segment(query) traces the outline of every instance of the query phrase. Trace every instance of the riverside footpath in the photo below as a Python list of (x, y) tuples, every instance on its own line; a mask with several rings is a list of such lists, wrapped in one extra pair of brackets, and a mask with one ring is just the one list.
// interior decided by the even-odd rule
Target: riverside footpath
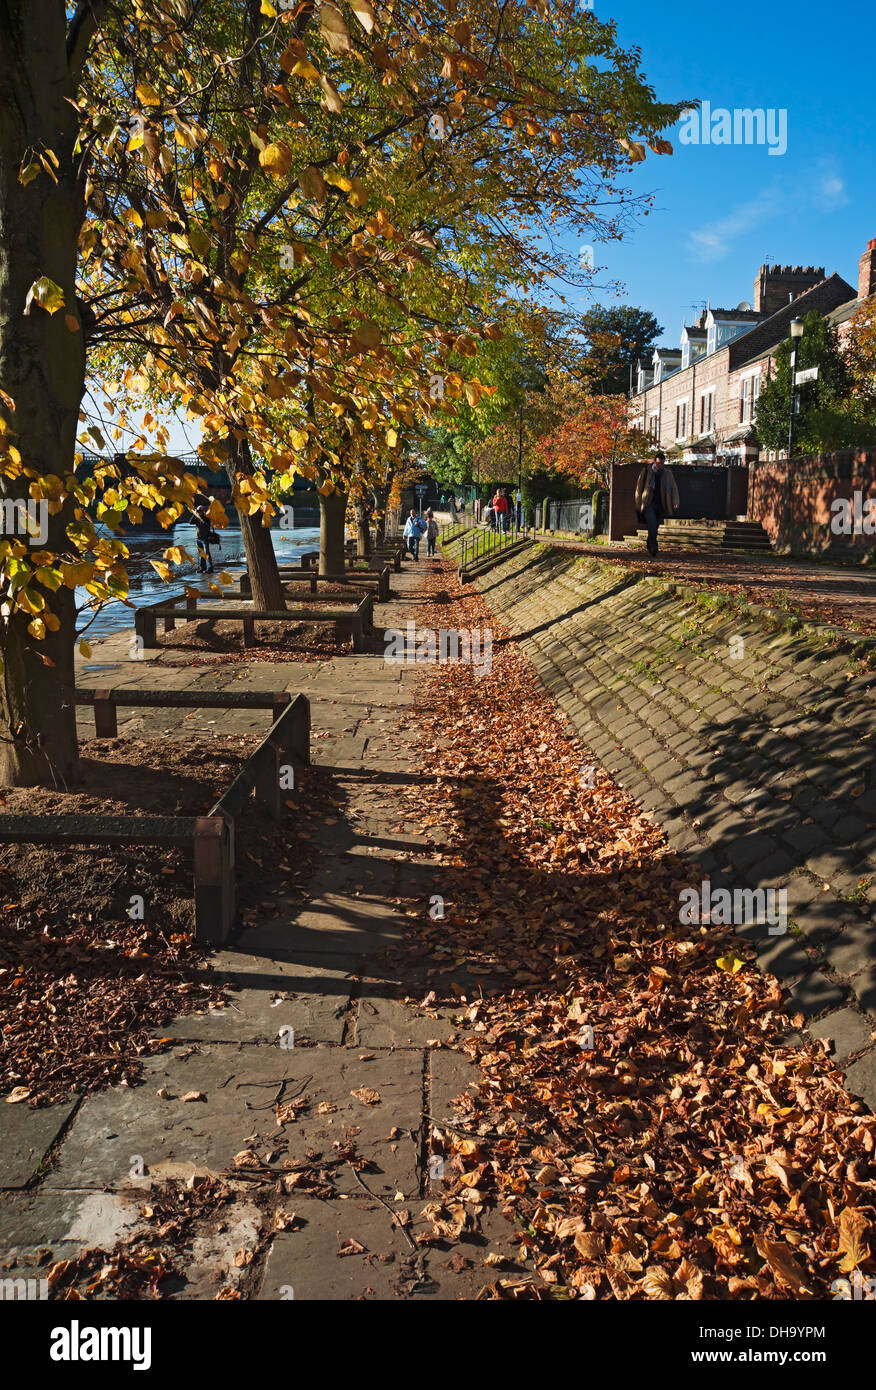
[[(124, 1278), (133, 1296), (208, 1299), (826, 1299), (844, 1269), (872, 1272), (869, 1233), (876, 1124), (867, 1107), (874, 1019), (864, 981), (873, 899), (860, 874), (873, 830), (871, 772), (859, 757), (871, 708), (869, 677), (842, 672), (843, 719), (837, 716), (840, 670), (801, 654), (794, 687), (780, 684), (774, 638), (744, 626), (752, 674), (734, 668), (731, 705), (709, 704), (721, 615), (703, 614), (567, 554), (531, 546), (464, 590), (448, 560), (404, 566), (376, 613), (373, 651), (302, 664), (247, 660), (186, 673), (211, 685), (304, 691), (311, 701), (313, 767), (285, 824), (282, 863), (263, 863), (264, 887), (246, 903), (238, 933), (203, 966), (225, 1001), (161, 1024), (162, 1050), (144, 1060), (142, 1084), (113, 1087), (43, 1108), (9, 1107), (0, 1154), (0, 1261), (3, 1277), (62, 1279), (90, 1298)], [(803, 882), (786, 937), (680, 918), (681, 893), (728, 868), (748, 881)], [(119, 738), (209, 735), (212, 720), (169, 710), (119, 713)], [(826, 778), (773, 785), (799, 762), (803, 746), (845, 780), (834, 819), (816, 816), (835, 790)], [(479, 639), (480, 663), (437, 665), (428, 654), (448, 631)], [(107, 687), (140, 677), (110, 644), (93, 653)], [(387, 662), (387, 631), (411, 624), (423, 657)], [(650, 647), (695, 618), (689, 647), (680, 639), (654, 681)], [(252, 715), (223, 713), (222, 734), (250, 731)], [(844, 939), (861, 954), (842, 963), (827, 947)], [(154, 664), (149, 681), (185, 679)]]

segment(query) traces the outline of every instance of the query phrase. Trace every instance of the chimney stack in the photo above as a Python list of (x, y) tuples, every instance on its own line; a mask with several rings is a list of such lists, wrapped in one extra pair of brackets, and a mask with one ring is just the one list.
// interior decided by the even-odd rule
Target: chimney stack
[(866, 249), (859, 260), (858, 298), (864, 300), (876, 293), (876, 238), (869, 241)]

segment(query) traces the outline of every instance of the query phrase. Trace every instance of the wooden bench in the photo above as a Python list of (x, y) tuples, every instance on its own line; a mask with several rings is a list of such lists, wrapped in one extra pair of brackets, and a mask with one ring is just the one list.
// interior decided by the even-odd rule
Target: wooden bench
[(367, 593), (354, 607), (345, 609), (335, 608), (303, 608), (269, 611), (238, 607), (208, 607), (187, 595), (185, 608), (164, 602), (135, 609), (135, 632), (147, 650), (157, 648), (157, 619), (163, 619), (165, 633), (174, 631), (177, 621), (199, 621), (211, 623), (222, 621), (241, 621), (243, 625), (243, 647), (253, 646), (255, 641), (255, 624), (261, 622), (333, 623), (337, 636), (352, 635), (354, 652), (365, 652), (373, 626), (373, 596)]
[[(379, 570), (359, 571), (351, 570), (341, 574), (323, 575), (314, 570), (306, 570), (303, 574), (299, 569), (280, 566), (279, 571), (283, 586), (294, 593), (294, 586), (308, 585), (310, 594), (318, 594), (318, 584), (330, 584), (372, 588), (377, 602), (388, 602), (390, 589), (390, 572), (388, 566)], [(237, 592), (242, 597), (249, 597), (251, 593), (251, 580), (247, 570), (240, 577)]]
[[(371, 555), (363, 558), (376, 565), (379, 569), (385, 565), (390, 565), (396, 573), (400, 572), (402, 562), (407, 552), (405, 547), (399, 544), (391, 544), (372, 549)], [(319, 558), (318, 553), (310, 556), (302, 554), (300, 568), (306, 571), (318, 566)], [(347, 569), (351, 569), (357, 561), (356, 552), (348, 549), (346, 553)], [(367, 570), (359, 573), (369, 573)]]
[(271, 721), (274, 725), (292, 701), (291, 693), (284, 691), (265, 693), (250, 691), (214, 691), (193, 689), (181, 690), (146, 690), (138, 688), (119, 688), (87, 689), (76, 687), (73, 697), (75, 705), (93, 706), (96, 738), (112, 738), (118, 735), (117, 716), (118, 707), (231, 709), (270, 709), (272, 713)]
[(180, 848), (191, 846), (194, 872), (195, 928), (196, 939), (216, 946), (227, 939), (236, 913), (235, 856), (235, 826), (253, 792), (274, 820), (279, 820), (291, 789), (281, 784), (283, 768), (309, 765), (310, 707), (307, 697), (300, 693), (291, 700), (235, 779), (206, 816), (195, 817), (54, 815), (0, 815), (0, 842), (57, 844), (164, 845)]

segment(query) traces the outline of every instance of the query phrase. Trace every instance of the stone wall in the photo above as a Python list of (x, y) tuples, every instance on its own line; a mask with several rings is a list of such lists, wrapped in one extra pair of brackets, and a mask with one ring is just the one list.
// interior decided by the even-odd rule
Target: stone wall
[(816, 647), (802, 637), (771, 630), (755, 610), (740, 610), (721, 596), (674, 593), (671, 584), (550, 546), (535, 546), (510, 558), (477, 582), (485, 598), (516, 636), (584, 746), (582, 761), (597, 759), (655, 818), (684, 859), (694, 888), (707, 876), (713, 887), (785, 890), (790, 922), (784, 935), (755, 924), (738, 929), (757, 951), (759, 963), (789, 989), (789, 1011), (804, 1014), (814, 1035), (833, 1038), (837, 1055), (849, 1060), (849, 1087), (876, 1106), (876, 920), (876, 773), (872, 751), (876, 725), (876, 674), (856, 673), (855, 655)]

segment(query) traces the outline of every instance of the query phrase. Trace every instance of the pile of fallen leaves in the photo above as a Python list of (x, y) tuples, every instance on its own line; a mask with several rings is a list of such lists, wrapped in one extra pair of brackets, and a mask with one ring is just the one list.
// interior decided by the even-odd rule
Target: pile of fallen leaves
[[(429, 583), (452, 587), (458, 601), (417, 610), (420, 626), (493, 629), (492, 671), (480, 675), (465, 665), (426, 668), (410, 718), (424, 767), (437, 773), (408, 791), (407, 821), (452, 826), (453, 840), (442, 871), (445, 918), (434, 921), (419, 902), (420, 925), (407, 949), (432, 955), (438, 976), (450, 960), (472, 980), (461, 1005), (463, 1046), (480, 1065), (481, 1085), (461, 1099), (442, 1142), (449, 1156), (445, 1209), (494, 1201), (517, 1226), (521, 1257), (534, 1272), (528, 1279), (498, 1280), (491, 1296), (641, 1299), (781, 1299), (831, 1296), (831, 1285), (856, 1269), (873, 1274), (876, 1119), (848, 1094), (824, 1044), (791, 1047), (778, 982), (757, 972), (753, 951), (723, 928), (679, 925), (679, 891), (699, 876), (672, 853), (656, 825), (598, 768), (590, 787), (592, 758), (567, 731), (558, 713), (478, 594), (458, 588), (447, 569)], [(430, 1212), (441, 1230), (441, 1206)]]
[(224, 1001), (223, 992), (211, 981), (204, 960), (205, 954), (188, 933), (165, 933), (141, 922), (112, 923), (72, 915), (53, 920), (39, 912), (0, 917), (0, 1092), (10, 1092), (6, 1101), (42, 1105), (66, 1099), (72, 1091), (83, 1095), (111, 1084), (137, 1082), (142, 1071), (142, 1059), (158, 1051), (170, 1040), (160, 1038), (160, 1028), (171, 1018)]
[[(93, 1247), (83, 1250), (77, 1257), (56, 1262), (48, 1268), (46, 1277), (51, 1298), (63, 1300), (131, 1300), (160, 1299), (186, 1283), (184, 1245), (200, 1225), (221, 1213), (234, 1199), (235, 1191), (223, 1180), (203, 1176), (191, 1178), (185, 1186), (173, 1180), (150, 1189), (140, 1213), (141, 1223), (131, 1237), (118, 1243), (110, 1250)], [(230, 1288), (223, 1288), (217, 1298), (238, 1298), (240, 1293)]]

